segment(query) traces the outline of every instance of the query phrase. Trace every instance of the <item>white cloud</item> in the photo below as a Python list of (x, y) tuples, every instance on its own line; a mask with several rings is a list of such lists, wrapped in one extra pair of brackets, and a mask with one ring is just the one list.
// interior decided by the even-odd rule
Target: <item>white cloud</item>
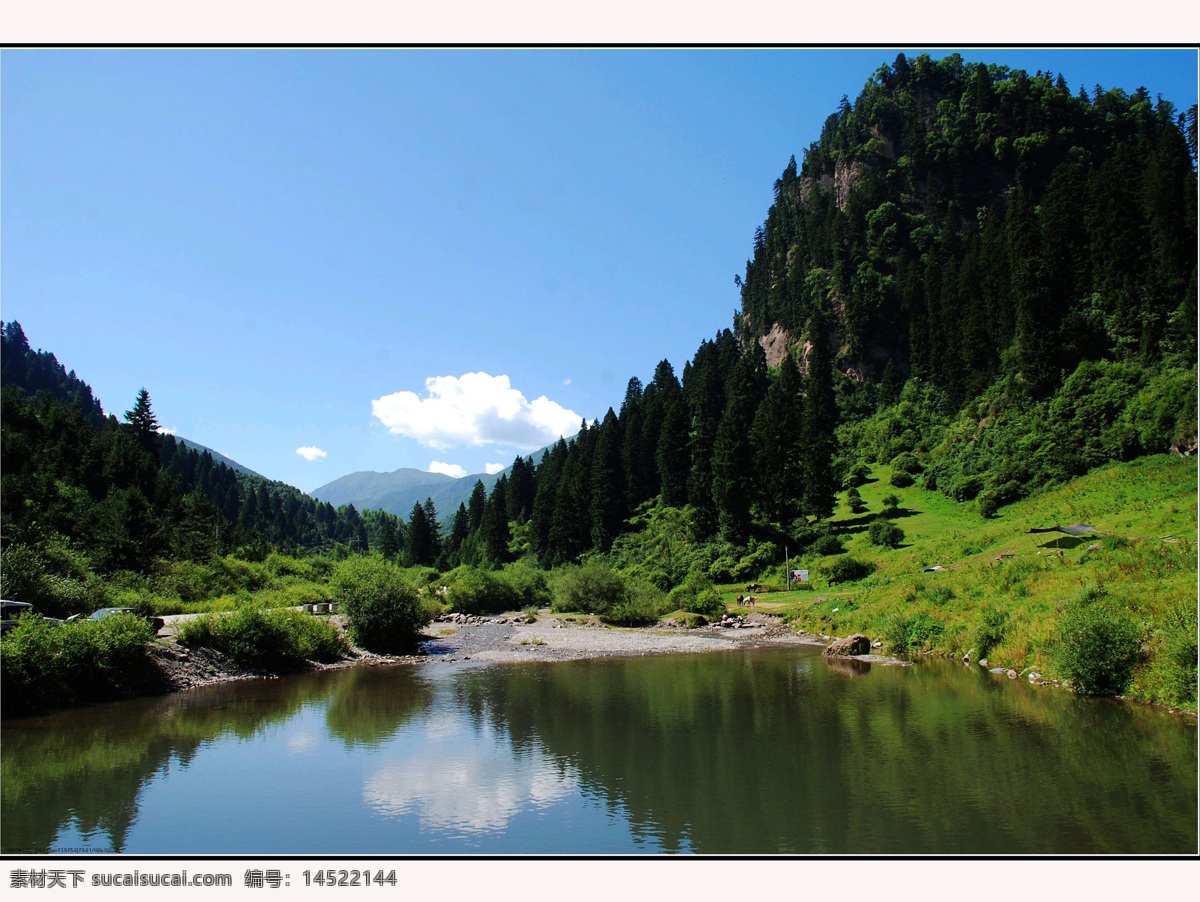
[(177, 434), (177, 430), (176, 429), (163, 426), (160, 425), (156, 431), (160, 434), (167, 435), (171, 435), (173, 436)]
[(413, 392), (401, 391), (372, 400), (372, 414), (394, 434), (404, 435), (439, 450), (460, 446), (502, 445), (523, 450), (535, 450), (578, 431), (581, 416), (544, 396), (531, 401), (511, 385), (508, 375), (491, 376), (483, 371), (456, 376), (442, 376), (426, 378), (426, 397), (420, 398)]
[(571, 385), (573, 380), (569, 377), (564, 379), (562, 383), (565, 387)]
[(485, 463), (485, 472), (489, 475), (493, 475), (499, 473), (504, 470), (506, 465), (501, 463)]
[(311, 462), (323, 459), (327, 457), (327, 453), (319, 448), (314, 446), (304, 446), (296, 449), (296, 453)]
[(466, 471), (462, 466), (438, 461), (431, 461), (428, 468), (428, 472), (442, 474), (456, 478), (461, 478), (467, 475)]

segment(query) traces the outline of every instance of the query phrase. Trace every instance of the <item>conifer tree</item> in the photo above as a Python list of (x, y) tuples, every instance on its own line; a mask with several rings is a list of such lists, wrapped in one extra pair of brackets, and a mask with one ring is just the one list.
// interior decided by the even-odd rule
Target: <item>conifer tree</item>
[(833, 461), (837, 448), (836, 430), (838, 422), (838, 412), (832, 374), (833, 363), (826, 324), (823, 319), (815, 319), (810, 326), (809, 333), (811, 345), (804, 385), (805, 396), (800, 438), (801, 468), (804, 486), (801, 496), (801, 505), (804, 512), (819, 519), (829, 517), (835, 508), (837, 487), (833, 471)]
[(601, 425), (591, 470), (590, 489), (591, 546), (605, 553), (609, 551), (627, 515), (625, 488), (626, 481), (621, 470), (621, 434), (617, 417), (610, 406)]
[(800, 448), (802, 429), (802, 410), (801, 377), (798, 365), (793, 355), (789, 354), (783, 358), (776, 376), (771, 381), (764, 399), (757, 409), (750, 432), (756, 504), (766, 520), (782, 525), (790, 523), (800, 512), (799, 503), (803, 488)]
[(390, 560), (394, 558), (399, 549), (396, 536), (396, 525), (391, 515), (385, 513), (381, 518), (380, 527), (380, 534), (378, 550), (385, 559)]
[(749, 433), (757, 403), (757, 381), (753, 355), (747, 354), (738, 361), (728, 383), (726, 408), (717, 430), (712, 453), (712, 492), (722, 538), (736, 545), (745, 544), (749, 535), (753, 479), (751, 470), (753, 461), (750, 444)]
[(481, 527), (488, 495), (486, 489), (481, 480), (477, 480), (469, 498), (468, 507), (470, 518), (470, 532), (477, 533)]
[(144, 387), (139, 390), (133, 408), (125, 413), (125, 419), (132, 428), (139, 445), (144, 449), (157, 455), (159, 438), (158, 432), (159, 424), (152, 410), (150, 397), (148, 391)]
[(406, 561), (409, 566), (433, 566), (439, 554), (435, 523), (431, 523), (426, 506), (415, 502), (406, 529)]
[(503, 476), (495, 485), (486, 503), (480, 534), (483, 550), (489, 561), (494, 567), (499, 567), (509, 559), (508, 545), (511, 538), (511, 534), (508, 517), (508, 481)]

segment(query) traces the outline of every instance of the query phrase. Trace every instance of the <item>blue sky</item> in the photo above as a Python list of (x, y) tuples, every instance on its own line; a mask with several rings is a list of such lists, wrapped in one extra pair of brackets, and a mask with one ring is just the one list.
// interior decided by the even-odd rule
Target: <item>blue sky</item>
[[(6, 50), (0, 58), (1, 316), (21, 322), (33, 346), (48, 349), (90, 384), (109, 412), (121, 414), (145, 385), (162, 425), (270, 476), (309, 490), (353, 471), (411, 467), (477, 474), (619, 405), (630, 376), (648, 380), (663, 357), (680, 372), (700, 342), (730, 324), (739, 300), (732, 276), (741, 272), (789, 155), (800, 157), (844, 93), (853, 99), (878, 65), (923, 47), (849, 50)], [(928, 52), (1063, 73), (1071, 87), (1146, 87), (1184, 109), (1197, 100), (1197, 55), (1193, 51), (937, 49)]]

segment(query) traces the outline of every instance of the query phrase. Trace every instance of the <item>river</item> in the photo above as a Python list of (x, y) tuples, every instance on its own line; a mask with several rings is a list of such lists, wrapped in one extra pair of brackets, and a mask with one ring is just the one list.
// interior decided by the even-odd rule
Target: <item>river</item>
[(977, 854), (1197, 853), (1197, 721), (1114, 700), (1086, 699), (937, 660), (899, 668), (826, 661), (814, 648), (762, 648), (715, 653), (504, 665), (441, 664), (364, 668), (241, 683), (7, 721), (0, 728), (0, 845), (5, 853), (88, 849), (139, 854), (283, 855), (743, 853)]

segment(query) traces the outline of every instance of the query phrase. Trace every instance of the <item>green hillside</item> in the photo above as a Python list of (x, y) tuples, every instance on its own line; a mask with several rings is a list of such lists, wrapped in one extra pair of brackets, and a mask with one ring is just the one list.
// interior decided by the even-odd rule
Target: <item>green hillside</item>
[[(832, 524), (845, 537), (846, 556), (869, 562), (872, 574), (856, 582), (830, 584), (830, 570), (841, 556), (806, 555), (792, 564), (812, 569), (813, 582), (804, 591), (768, 592), (760, 606), (785, 612), (802, 628), (839, 636), (861, 631), (894, 647), (902, 634), (914, 650), (979, 659), (987, 618), (1000, 625), (994, 647), (983, 650), (990, 664), (1062, 677), (1054, 658), (1055, 628), (1068, 612), (1094, 605), (1132, 617), (1143, 645), (1128, 694), (1195, 709), (1197, 576), (1197, 470), (1194, 460), (1162, 455), (1102, 467), (1083, 477), (1007, 507), (999, 518), (984, 520), (976, 510), (919, 487), (894, 488), (889, 467), (872, 468), (871, 480), (857, 489), (868, 510), (855, 516), (841, 495)], [(903, 542), (894, 550), (870, 544), (866, 524), (883, 509), (886, 495), (895, 495), (900, 503), (889, 520), (904, 530)], [(1095, 527), (1093, 534), (1079, 538), (1052, 532), (1029, 533), (1029, 529), (1082, 523)], [(782, 590), (782, 567), (776, 567), (772, 582)], [(922, 572), (933, 565), (946, 568), (938, 572)]]

